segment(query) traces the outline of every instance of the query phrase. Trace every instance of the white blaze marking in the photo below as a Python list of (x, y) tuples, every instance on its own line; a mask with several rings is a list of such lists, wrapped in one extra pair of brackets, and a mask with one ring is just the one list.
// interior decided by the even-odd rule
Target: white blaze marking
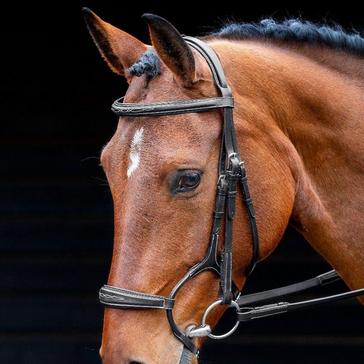
[(138, 129), (137, 129), (135, 133), (131, 142), (130, 148), (129, 159), (129, 163), (127, 171), (127, 173), (128, 179), (138, 167), (140, 163), (140, 158), (141, 144), (143, 140), (143, 137), (144, 129), (142, 128)]

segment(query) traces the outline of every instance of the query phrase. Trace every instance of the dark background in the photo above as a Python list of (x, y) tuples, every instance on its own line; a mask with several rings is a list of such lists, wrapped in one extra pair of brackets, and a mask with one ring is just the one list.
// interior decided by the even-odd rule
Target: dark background
[[(287, 4), (262, 5), (259, 1), (236, 6), (237, 2), (225, 1), (218, 6), (207, 2), (204, 9), (193, 8), (198, 1), (171, 2), (151, 1), (89, 1), (74, 4), (73, 10), (62, 3), (39, 5), (15, 2), (6, 8), (2, 4), (0, 33), (2, 42), (0, 164), (0, 362), (9, 364), (70, 363), (88, 364), (97, 363), (103, 311), (97, 300), (97, 290), (106, 280), (110, 262), (113, 229), (111, 197), (97, 158), (101, 149), (114, 132), (116, 117), (110, 113), (110, 103), (125, 91), (125, 82), (111, 73), (101, 59), (86, 31), (80, 12), (81, 6), (88, 6), (109, 21), (147, 42), (146, 25), (139, 19), (142, 12), (153, 12), (168, 18), (185, 34), (195, 35), (202, 34), (229, 19), (256, 21), (265, 16), (284, 17), (301, 16), (314, 21), (335, 21), (350, 29), (364, 27), (360, 6), (348, 3), (327, 7)], [(364, 312), (354, 300), (313, 311), (308, 311), (244, 324), (236, 335), (222, 342), (208, 342), (202, 356), (209, 363), (355, 363), (364, 361)], [(269, 288), (307, 278), (330, 269), (296, 233), (289, 231), (285, 240), (271, 257), (256, 270), (248, 285), (248, 291)], [(317, 293), (330, 293), (327, 289)], [(336, 284), (337, 289), (345, 288)]]

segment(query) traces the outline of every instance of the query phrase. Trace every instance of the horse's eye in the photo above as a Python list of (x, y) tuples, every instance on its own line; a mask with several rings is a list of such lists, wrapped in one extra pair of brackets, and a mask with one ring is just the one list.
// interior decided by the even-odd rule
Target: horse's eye
[(195, 170), (181, 170), (176, 173), (176, 174), (173, 179), (172, 188), (172, 192), (175, 193), (180, 193), (192, 191), (197, 188), (201, 180), (201, 171)]

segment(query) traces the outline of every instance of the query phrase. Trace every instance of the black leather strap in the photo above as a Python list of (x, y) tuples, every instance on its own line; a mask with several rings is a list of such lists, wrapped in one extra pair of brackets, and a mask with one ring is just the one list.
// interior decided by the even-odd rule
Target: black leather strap
[(231, 95), (231, 91), (228, 85), (222, 65), (215, 51), (210, 48), (206, 43), (199, 39), (192, 37), (184, 36), (185, 41), (192, 47), (198, 51), (203, 57), (207, 63), (212, 73), (215, 83), (218, 87), (222, 96), (226, 96), (227, 94)]
[(286, 302), (280, 302), (263, 306), (243, 309), (242, 311), (237, 313), (238, 321), (243, 322), (266, 317), (285, 313), (314, 307), (339, 301), (341, 300), (359, 296), (364, 295), (364, 288), (343, 293), (310, 300), (296, 302), (292, 303)]
[(300, 292), (319, 286), (325, 286), (341, 279), (335, 270), (330, 271), (307, 280), (286, 286), (275, 289), (260, 292), (240, 297), (237, 301), (238, 304), (241, 308), (241, 312), (238, 313), (238, 321), (243, 322), (270, 316), (303, 309), (306, 309), (358, 296), (364, 295), (364, 288), (315, 299), (289, 303), (291, 302), (279, 302), (256, 307), (246, 307), (249, 305)]
[(178, 364), (191, 364), (193, 361), (193, 354), (198, 355), (198, 353), (194, 353), (189, 350), (186, 346), (184, 346), (182, 351), (180, 359)]
[(114, 113), (119, 116), (135, 116), (139, 117), (146, 116), (162, 116), (189, 113), (205, 112), (211, 110), (219, 108), (234, 108), (233, 99), (230, 95), (225, 97), (217, 97), (187, 100), (177, 100), (155, 103), (146, 104), (138, 103), (122, 103), (123, 98), (118, 99), (113, 103), (111, 108)]
[(126, 289), (119, 288), (112, 286), (108, 285), (104, 285), (99, 292), (99, 299), (102, 304), (113, 307), (122, 308), (139, 308), (162, 309), (171, 310), (174, 305), (174, 299), (152, 294), (148, 294)]
[(257, 303), (292, 294), (301, 292), (310, 289), (314, 287), (327, 285), (332, 283), (341, 279), (335, 270), (330, 271), (307, 280), (286, 286), (274, 289), (264, 291), (252, 294), (242, 296), (236, 301), (240, 306), (244, 306)]
[[(230, 303), (233, 298), (232, 263), (233, 220), (235, 213), (235, 204), (237, 189), (237, 183), (239, 176), (245, 181), (242, 185), (240, 181), (240, 186), (244, 188), (242, 192), (244, 201), (248, 200), (247, 210), (254, 211), (250, 197), (245, 169), (244, 170), (244, 176), (241, 175), (240, 166), (243, 164), (240, 159), (238, 150), (237, 141), (233, 119), (233, 112), (232, 108), (224, 108), (223, 129), (221, 147), (219, 161), (219, 181), (226, 178), (227, 186), (225, 207), (226, 205), (225, 218), (225, 232), (224, 247), (221, 256), (221, 298), (224, 304)], [(216, 53), (202, 41), (198, 39), (190, 37), (183, 37), (187, 42), (191, 46), (203, 56), (210, 68), (215, 82), (223, 98), (233, 96), (228, 85), (222, 65)], [(251, 228), (253, 247), (252, 259), (248, 271), (248, 275), (252, 272), (256, 264), (259, 254), (259, 245), (258, 232), (254, 215), (248, 214), (250, 228)], [(213, 235), (220, 223), (215, 215), (212, 232)], [(219, 191), (218, 189), (216, 199), (219, 200)], [(248, 195), (248, 199), (243, 196)]]
[(227, 188), (225, 219), (225, 233), (224, 246), (222, 254), (221, 273), (221, 298), (224, 304), (229, 304), (233, 298), (232, 285), (232, 271), (233, 227), (233, 223), (235, 215), (235, 210), (237, 190), (237, 186), (239, 175), (240, 161), (236, 154), (231, 154), (228, 163), (228, 168), (226, 172)]
[(260, 249), (258, 231), (255, 211), (249, 189), (247, 177), (245, 167), (245, 163), (241, 161), (240, 166), (240, 177), (239, 182), (243, 200), (244, 201), (244, 205), (247, 211), (248, 217), (248, 221), (250, 226), (252, 242), (252, 256), (249, 267), (247, 269), (247, 275), (249, 276), (254, 270), (258, 261), (259, 257)]

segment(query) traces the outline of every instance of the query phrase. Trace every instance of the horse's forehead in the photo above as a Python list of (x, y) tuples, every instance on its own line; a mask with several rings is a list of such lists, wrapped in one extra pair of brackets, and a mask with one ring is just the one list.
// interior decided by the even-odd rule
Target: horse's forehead
[(136, 144), (140, 145), (145, 151), (156, 156), (163, 158), (164, 154), (179, 153), (202, 150), (208, 147), (212, 139), (213, 141), (214, 130), (208, 125), (210, 121), (207, 115), (197, 114), (184, 114), (175, 116), (150, 117), (142, 118), (132, 121), (121, 122), (119, 127), (122, 135), (124, 126), (129, 129), (123, 138), (117, 139), (128, 149)]
[[(116, 133), (104, 149), (101, 158), (104, 168), (110, 173), (119, 175), (121, 169), (126, 171), (127, 177), (135, 177), (140, 169), (144, 169), (146, 165), (155, 171), (166, 168), (167, 164), (171, 168), (181, 166), (203, 167), (210, 154), (210, 150), (219, 135), (219, 122), (213, 123), (213, 119), (213, 115), (195, 114), (183, 114), (172, 116), (160, 117), (130, 118), (120, 119)], [(217, 125), (217, 128), (212, 128), (213, 124)]]

